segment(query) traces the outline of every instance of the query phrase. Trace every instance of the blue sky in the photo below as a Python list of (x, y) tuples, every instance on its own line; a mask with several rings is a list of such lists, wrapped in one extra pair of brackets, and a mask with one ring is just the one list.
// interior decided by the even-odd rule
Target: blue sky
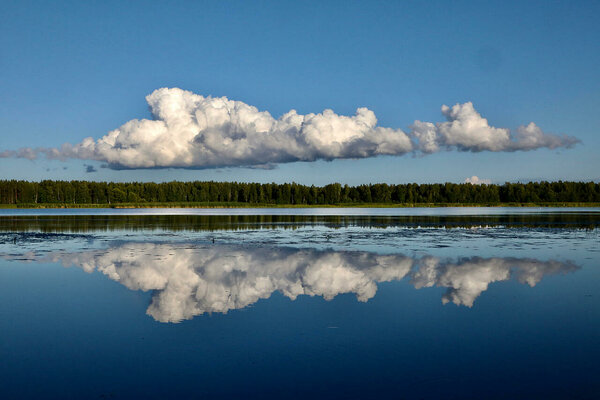
[[(352, 184), (372, 182), (460, 182), (473, 175), (495, 182), (541, 180), (600, 180), (600, 163), (598, 134), (600, 99), (600, 26), (595, 19), (600, 11), (600, 2), (449, 2), (188, 2), (184, 1), (140, 2), (53, 2), (3, 1), (0, 17), (0, 151), (39, 147), (55, 148), (66, 142), (75, 144), (90, 136), (98, 139), (132, 119), (152, 118), (145, 96), (162, 87), (176, 87), (204, 96), (225, 96), (267, 111), (276, 119), (293, 108), (300, 114), (319, 113), (328, 108), (340, 115), (354, 115), (358, 107), (366, 107), (376, 114), (379, 126), (409, 131), (414, 121), (444, 122), (440, 106), (470, 103), (494, 127), (515, 129), (532, 121), (545, 132), (573, 136), (582, 141), (571, 148), (541, 148), (529, 151), (459, 151), (455, 148), (428, 154), (417, 152), (361, 158), (272, 163), (272, 169), (236, 167), (193, 169), (178, 168), (124, 169), (100, 168), (107, 162), (83, 159), (51, 160), (46, 159), (0, 158), (0, 176), (4, 179), (84, 179), (121, 181), (222, 180), (323, 184), (335, 181)], [(96, 172), (85, 172), (89, 164)]]

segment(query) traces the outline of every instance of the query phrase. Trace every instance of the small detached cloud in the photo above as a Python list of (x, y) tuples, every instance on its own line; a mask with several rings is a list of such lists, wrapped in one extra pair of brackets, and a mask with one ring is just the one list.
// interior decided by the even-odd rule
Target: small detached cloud
[(488, 185), (492, 183), (490, 179), (484, 179), (480, 178), (477, 176), (473, 176), (469, 178), (465, 178), (464, 183), (469, 183), (475, 185), (480, 185), (484, 184)]
[(483, 151), (504, 152), (535, 150), (541, 148), (553, 149), (562, 147), (569, 148), (580, 142), (577, 138), (565, 135), (557, 135), (543, 132), (535, 123), (531, 122), (525, 126), (520, 126), (517, 130), (517, 134), (513, 136), (509, 129), (490, 126), (487, 119), (483, 118), (475, 109), (471, 101), (463, 104), (457, 104), (452, 107), (443, 105), (441, 111), (448, 121), (434, 124), (429, 122), (416, 121), (411, 127), (411, 133), (418, 141), (417, 148), (424, 153), (432, 153), (440, 151), (441, 149), (477, 152)]
[(277, 164), (290, 162), (374, 157), (382, 155), (401, 156), (408, 153), (430, 154), (441, 151), (525, 151), (543, 148), (570, 148), (580, 141), (576, 137), (545, 133), (533, 122), (518, 128), (514, 136), (508, 128), (494, 128), (475, 109), (471, 102), (449, 106), (444, 105), (441, 110), (447, 121), (438, 123), (415, 121), (407, 133), (403, 129), (378, 126), (374, 112), (364, 107), (358, 108), (353, 116), (340, 115), (329, 109), (317, 114), (298, 114), (294, 109), (277, 118), (248, 104), (223, 97), (206, 97), (177, 88), (160, 88), (146, 97), (153, 119), (133, 119), (99, 139), (87, 138), (76, 144), (65, 143), (58, 148), (25, 148), (0, 152), (0, 158), (5, 157), (35, 159), (41, 154), (50, 159), (66, 160), (70, 158), (99, 161), (114, 169), (163, 168), (206, 168), (239, 167), (271, 168)]
[(86, 167), (86, 171), (84, 172), (88, 173), (92, 173), (97, 172), (97, 169), (92, 165), (86, 165), (88, 164), (84, 165)]

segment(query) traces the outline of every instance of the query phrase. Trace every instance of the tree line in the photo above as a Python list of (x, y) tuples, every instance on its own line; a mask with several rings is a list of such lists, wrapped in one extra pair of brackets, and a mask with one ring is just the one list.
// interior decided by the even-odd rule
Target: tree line
[(391, 184), (381, 183), (352, 186), (335, 183), (322, 186), (310, 186), (293, 183), (255, 183), (200, 181), (188, 182), (175, 181), (162, 183), (140, 182), (121, 183), (111, 182), (45, 180), (38, 182), (18, 180), (0, 180), (0, 204), (10, 205), (29, 204), (90, 204), (109, 205), (126, 203), (231, 203), (308, 205), (363, 204), (375, 203), (386, 204), (414, 204), (421, 203), (472, 204), (578, 202), (600, 202), (600, 184), (592, 182), (547, 182), (511, 183), (482, 185), (446, 183), (440, 184)]

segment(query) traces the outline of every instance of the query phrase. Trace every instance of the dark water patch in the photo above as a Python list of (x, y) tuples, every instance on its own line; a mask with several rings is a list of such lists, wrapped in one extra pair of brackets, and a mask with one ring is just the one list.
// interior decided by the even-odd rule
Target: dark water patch
[(268, 229), (273, 230), (277, 229), (294, 230), (307, 226), (323, 226), (334, 229), (342, 229), (350, 227), (358, 227), (378, 229), (401, 226), (419, 229), (423, 227), (446, 228), (469, 228), (475, 230), (482, 230), (491, 227), (597, 229), (600, 225), (600, 212), (559, 212), (555, 213), (490, 215), (453, 215), (377, 216), (264, 215), (79, 215), (45, 216), (0, 216), (0, 231), (78, 232), (94, 232), (126, 230), (177, 231), (260, 230)]
[(47, 243), (47, 242), (71, 240), (76, 239), (84, 239), (91, 240), (95, 237), (92, 235), (88, 235), (68, 233), (35, 232), (0, 232), (0, 244), (11, 243), (19, 243), (24, 242), (29, 243), (42, 242)]

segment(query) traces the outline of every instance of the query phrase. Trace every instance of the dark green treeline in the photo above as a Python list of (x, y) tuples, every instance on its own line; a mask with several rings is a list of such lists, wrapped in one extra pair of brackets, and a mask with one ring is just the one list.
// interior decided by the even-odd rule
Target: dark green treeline
[(0, 185), (0, 204), (104, 204), (135, 203), (202, 203), (209, 202), (263, 204), (317, 205), (384, 203), (391, 204), (439, 203), (458, 203), (469, 204), (563, 202), (600, 202), (600, 184), (592, 182), (562, 182), (506, 183), (502, 185), (442, 184), (370, 184), (351, 186), (334, 183), (322, 187), (301, 185), (295, 183), (271, 184), (227, 182), (180, 182), (176, 181), (163, 183), (115, 183), (84, 181), (50, 181), (33, 182), (12, 180), (1, 180)]

